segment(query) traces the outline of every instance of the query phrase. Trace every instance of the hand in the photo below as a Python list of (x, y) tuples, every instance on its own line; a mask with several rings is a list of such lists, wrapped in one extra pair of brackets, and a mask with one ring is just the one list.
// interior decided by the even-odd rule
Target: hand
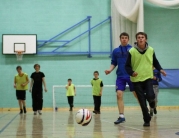
[(69, 86), (68, 85), (64, 88), (68, 89)]
[(167, 75), (165, 71), (164, 70), (160, 70), (160, 73), (164, 76), (166, 76)]
[(16, 88), (16, 85), (14, 85), (14, 88)]
[(102, 96), (102, 92), (101, 91), (99, 95)]
[(30, 94), (32, 91), (32, 89), (29, 89)]
[(106, 75), (110, 74), (112, 72), (110, 70), (106, 70), (104, 71)]
[(158, 79), (154, 76), (153, 79), (154, 80)]
[(138, 74), (139, 73), (135, 72), (132, 74), (132, 77), (136, 77)]
[(22, 86), (23, 87), (27, 84), (24, 83), (20, 85)]
[(45, 92), (47, 92), (47, 90), (48, 89), (44, 88)]

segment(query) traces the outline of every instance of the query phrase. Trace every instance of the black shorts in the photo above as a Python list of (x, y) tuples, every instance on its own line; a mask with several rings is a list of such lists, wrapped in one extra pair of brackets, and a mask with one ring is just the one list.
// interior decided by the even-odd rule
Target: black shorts
[(18, 100), (26, 100), (26, 90), (16, 90), (16, 96)]

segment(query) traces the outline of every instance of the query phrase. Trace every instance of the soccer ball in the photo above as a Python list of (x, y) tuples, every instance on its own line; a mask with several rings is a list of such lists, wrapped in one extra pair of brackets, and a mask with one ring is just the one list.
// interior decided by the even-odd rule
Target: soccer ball
[(91, 112), (87, 109), (82, 109), (78, 110), (78, 112), (76, 114), (75, 118), (77, 123), (82, 125), (83, 126), (87, 126), (90, 122), (92, 118)]

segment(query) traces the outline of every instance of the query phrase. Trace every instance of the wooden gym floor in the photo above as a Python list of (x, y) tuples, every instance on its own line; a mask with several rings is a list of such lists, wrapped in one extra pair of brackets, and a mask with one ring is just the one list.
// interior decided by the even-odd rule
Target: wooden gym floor
[(42, 115), (33, 115), (33, 112), (29, 111), (26, 115), (19, 115), (17, 111), (4, 112), (0, 112), (0, 138), (179, 138), (179, 110), (174, 109), (172, 110), (158, 110), (158, 114), (153, 116), (150, 127), (142, 127), (143, 123), (142, 114), (140, 109), (130, 109), (125, 111), (126, 122), (119, 125), (114, 125), (113, 122), (118, 118), (118, 114), (117, 110), (102, 110), (101, 115), (95, 115), (93, 114), (91, 123), (87, 126), (83, 127), (77, 124), (74, 119), (75, 114), (77, 110), (70, 112), (67, 110), (63, 110), (56, 112), (48, 111), (44, 111)]

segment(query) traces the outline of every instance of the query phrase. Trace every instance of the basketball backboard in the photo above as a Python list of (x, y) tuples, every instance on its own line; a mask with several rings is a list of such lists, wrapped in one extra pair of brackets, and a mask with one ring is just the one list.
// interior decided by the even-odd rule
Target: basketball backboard
[(3, 34), (2, 37), (3, 54), (16, 54), (16, 51), (23, 51), (23, 54), (36, 54), (37, 52), (37, 35), (35, 34)]

